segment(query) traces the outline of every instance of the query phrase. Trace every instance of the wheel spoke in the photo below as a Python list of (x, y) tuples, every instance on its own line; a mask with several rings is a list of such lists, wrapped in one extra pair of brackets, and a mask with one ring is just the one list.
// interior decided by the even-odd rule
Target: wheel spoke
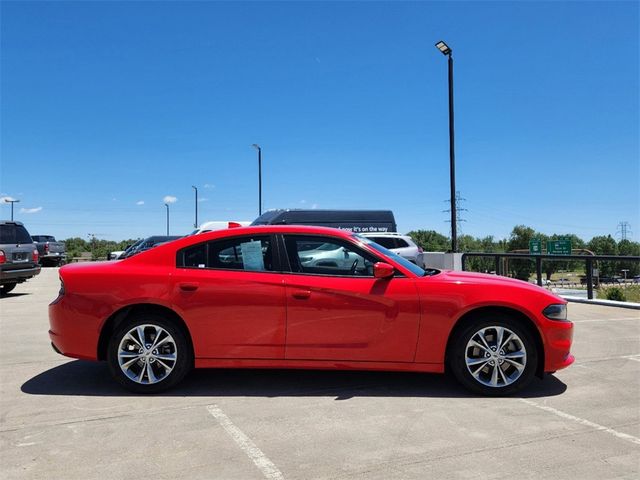
[(148, 364), (146, 361), (143, 365), (143, 367), (140, 372), (137, 378), (137, 380), (139, 383), (143, 383), (143, 378), (148, 366)]
[(139, 360), (139, 358), (141, 357), (137, 356), (136, 357), (122, 364), (121, 363), (121, 368), (124, 370), (129, 368), (132, 365)]
[(525, 352), (521, 351), (517, 351), (515, 352), (511, 352), (504, 355), (505, 359), (518, 359), (525, 358), (526, 354)]
[(490, 347), (488, 344), (484, 335), (484, 330), (480, 330), (482, 331), (478, 331), (477, 333), (478, 339), (479, 337), (482, 342), (482, 343), (487, 350), (487, 351), (491, 351)]
[(520, 372), (522, 372), (523, 371), (525, 367), (524, 365), (507, 358), (505, 358), (505, 362), (507, 362), (512, 365)]
[(169, 373), (169, 372), (174, 368), (169, 366), (162, 361), (158, 359), (157, 358), (156, 362), (163, 366), (166, 372), (165, 371), (165, 375)]
[(147, 373), (149, 381), (149, 383), (154, 383), (158, 380), (153, 371), (153, 368), (151, 364), (147, 364)]
[(156, 357), (154, 358), (167, 361), (171, 361), (175, 362), (176, 358), (175, 354), (158, 354), (153, 356)]
[(472, 339), (469, 343), (469, 346), (474, 346), (479, 348), (488, 353), (491, 353), (491, 350), (487, 347), (484, 346), (476, 341)]
[(511, 339), (511, 338), (513, 335), (510, 331), (506, 337), (499, 346), (499, 349), (503, 349), (509, 342)]
[(143, 348), (142, 344), (140, 343), (138, 339), (136, 339), (130, 332), (123, 338), (130, 340), (134, 343), (140, 348)]
[[(154, 326), (155, 330), (155, 334), (154, 341), (150, 349), (152, 350), (158, 346), (158, 343), (161, 336), (164, 331), (158, 327), (156, 326)], [(168, 336), (164, 338), (169, 338)]]
[(502, 327), (496, 327), (496, 349), (500, 351), (501, 345), (502, 347), (504, 333), (505, 329)]
[(473, 366), (486, 363), (490, 360), (486, 358), (467, 358), (466, 362), (468, 366)]
[(499, 366), (495, 364), (494, 363), (491, 379), (491, 385), (495, 387), (499, 386), (498, 385), (498, 374)]
[(139, 326), (135, 328), (138, 335), (138, 337), (140, 341), (141, 346), (145, 347), (146, 342), (144, 330), (144, 326)]

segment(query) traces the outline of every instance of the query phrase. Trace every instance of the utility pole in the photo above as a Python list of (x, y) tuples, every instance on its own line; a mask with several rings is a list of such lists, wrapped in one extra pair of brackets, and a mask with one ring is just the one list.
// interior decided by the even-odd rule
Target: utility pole
[[(466, 199), (461, 197), (460, 191), (456, 191), (455, 199), (456, 211), (456, 223), (457, 221), (456, 230), (459, 232), (461, 229), (461, 223), (466, 222), (466, 220), (462, 218), (461, 212), (469, 211), (465, 208), (461, 207), (462, 203), (466, 201)], [(445, 209), (447, 210), (443, 210), (443, 213), (450, 213), (450, 209)], [(448, 224), (452, 220), (445, 220)], [(445, 202), (449, 202), (451, 200), (445, 200)]]
[(618, 225), (618, 229), (617, 230), (616, 235), (620, 235), (621, 240), (627, 240), (627, 238), (628, 234), (632, 234), (633, 233), (630, 229), (631, 224), (630, 226), (629, 222), (625, 221), (621, 221)]

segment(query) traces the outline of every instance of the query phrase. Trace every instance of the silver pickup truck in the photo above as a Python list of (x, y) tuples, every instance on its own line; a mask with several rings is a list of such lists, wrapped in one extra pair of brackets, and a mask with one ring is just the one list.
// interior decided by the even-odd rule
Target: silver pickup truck
[(52, 235), (31, 235), (32, 238), (38, 250), (39, 254), (40, 264), (43, 265), (60, 266), (66, 261), (66, 245), (62, 242), (58, 242)]

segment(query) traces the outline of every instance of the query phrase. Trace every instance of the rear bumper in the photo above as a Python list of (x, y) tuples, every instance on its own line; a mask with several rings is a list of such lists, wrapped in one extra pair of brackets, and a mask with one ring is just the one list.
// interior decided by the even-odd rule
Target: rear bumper
[(97, 350), (99, 335), (99, 326), (95, 318), (70, 307), (64, 295), (49, 305), (49, 320), (50, 328), (48, 333), (53, 347), (58, 353), (69, 357), (90, 360), (97, 360)]
[(0, 283), (4, 284), (7, 283), (18, 283), (23, 282), (39, 274), (42, 268), (38, 265), (34, 267), (25, 268), (21, 269), (0, 270)]

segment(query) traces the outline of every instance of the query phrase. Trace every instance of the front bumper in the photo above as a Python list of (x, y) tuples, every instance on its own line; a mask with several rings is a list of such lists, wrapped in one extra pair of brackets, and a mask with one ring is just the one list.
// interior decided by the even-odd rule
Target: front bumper
[(558, 321), (546, 320), (544, 332), (545, 342), (545, 353), (544, 372), (553, 372), (567, 367), (573, 363), (575, 358), (570, 352), (573, 336), (573, 323), (569, 321)]

